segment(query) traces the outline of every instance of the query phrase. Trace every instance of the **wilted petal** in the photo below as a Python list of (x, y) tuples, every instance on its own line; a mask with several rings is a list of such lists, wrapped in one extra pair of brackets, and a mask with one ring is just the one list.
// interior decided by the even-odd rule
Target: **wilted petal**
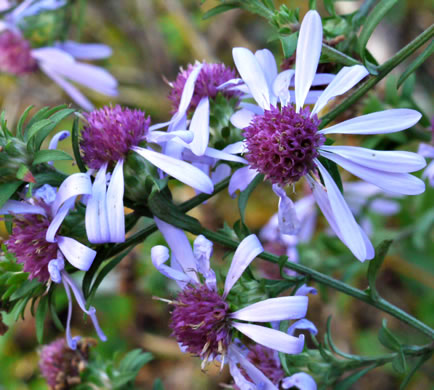
[(317, 390), (317, 386), (313, 378), (309, 375), (303, 372), (299, 372), (299, 373), (294, 374), (291, 376), (283, 379), (282, 383), (282, 387), (285, 389), (289, 389), (295, 387), (300, 390)]
[(391, 109), (389, 110), (382, 111), (360, 116), (343, 122), (319, 131), (319, 133), (326, 134), (338, 133), (341, 134), (383, 134), (395, 132), (407, 129), (416, 124), (421, 119), (421, 114), (415, 110), (407, 109)]
[(355, 163), (371, 168), (382, 171), (403, 173), (412, 172), (419, 170), (426, 166), (425, 160), (420, 154), (404, 151), (378, 151), (360, 147), (350, 146), (322, 146), (321, 150), (336, 154)]
[(308, 304), (308, 298), (305, 296), (287, 296), (285, 297), (271, 298), (250, 305), (231, 314), (231, 318), (239, 320), (257, 322), (261, 322), (282, 321), (292, 319), (298, 319), (303, 317), (306, 315)]
[(278, 221), (281, 234), (293, 235), (297, 234), (300, 229), (300, 221), (297, 216), (296, 210), (293, 202), (287, 195), (284, 189), (275, 184), (272, 187), (275, 194), (279, 196), (278, 213)]
[(358, 164), (348, 159), (332, 153), (321, 151), (321, 154), (325, 157), (333, 161), (356, 176), (362, 179), (378, 186), (386, 191), (407, 195), (415, 195), (423, 193), (425, 190), (425, 185), (423, 181), (411, 175), (406, 173), (386, 172)]
[(327, 194), (334, 217), (345, 243), (357, 258), (358, 260), (363, 261), (367, 259), (366, 247), (359, 227), (347, 204), (334, 181), (328, 172), (316, 158), (314, 161), (318, 168), (323, 178), (327, 190)]
[(210, 178), (199, 169), (181, 160), (179, 160), (151, 150), (138, 147), (133, 147), (132, 149), (155, 166), (176, 179), (202, 192), (209, 194), (213, 193), (213, 184)]
[(125, 242), (125, 220), (123, 199), (124, 191), (123, 160), (119, 160), (114, 168), (107, 191), (108, 224), (110, 232), (110, 242), (115, 243)]
[(288, 329), (287, 333), (290, 335), (294, 335), (295, 330), (307, 330), (313, 335), (317, 335), (318, 331), (315, 325), (310, 321), (306, 319), (301, 319), (291, 324), (291, 325)]
[(51, 280), (55, 283), (60, 283), (62, 280), (62, 276), (61, 271), (64, 270), (64, 262), (63, 258), (59, 257), (58, 259), (54, 259), (49, 262), (48, 265), (48, 271), (50, 275)]
[(322, 45), (322, 34), (323, 36), (321, 19), (317, 11), (312, 10), (307, 12), (301, 24), (299, 36), (297, 44), (296, 55), (295, 84), (295, 91), (296, 111), (299, 112), (300, 108), (304, 106), (305, 100), (313, 81), (316, 72), (320, 57)]
[(296, 296), (306, 296), (309, 294), (317, 295), (317, 289), (313, 287), (309, 286), (308, 286), (305, 284), (304, 284), (300, 287), (299, 287), (295, 293)]
[(289, 354), (298, 354), (302, 352), (304, 344), (304, 336), (300, 334), (299, 338), (291, 336), (286, 333), (273, 329), (267, 327), (244, 323), (232, 322), (232, 326), (245, 335), (257, 343), (277, 351)]
[(350, 67), (343, 67), (323, 92), (319, 98), (312, 111), (310, 115), (314, 115), (320, 112), (326, 105), (330, 100), (345, 93), (349, 90), (361, 80), (369, 74), (368, 70), (364, 66), (360, 65), (355, 65)]
[(69, 212), (73, 208), (75, 201), (75, 197), (66, 200), (64, 204), (60, 208), (51, 221), (46, 233), (46, 240), (49, 242), (56, 242), (55, 236), (61, 224)]
[(232, 176), (229, 184), (228, 191), (233, 198), (237, 190), (244, 191), (253, 180), (259, 173), (255, 170), (250, 169), (250, 167), (244, 167), (235, 171)]
[(65, 131), (61, 131), (54, 135), (50, 141), (48, 149), (52, 150), (57, 148), (58, 142), (63, 140), (67, 138), (70, 134), (69, 131), (63, 130)]
[(154, 246), (151, 250), (151, 259), (153, 264), (161, 274), (173, 280), (180, 282), (184, 282), (186, 283), (191, 282), (191, 278), (181, 271), (175, 269), (171, 267), (164, 264), (169, 258), (169, 252), (168, 248), (160, 245)]
[(248, 87), (253, 97), (260, 106), (264, 109), (270, 109), (270, 92), (268, 84), (262, 68), (257, 59), (249, 49), (238, 47), (233, 49), (233, 58), (237, 69), (243, 80)]
[(90, 195), (92, 192), (92, 184), (90, 180), (89, 176), (83, 173), (75, 173), (70, 176), (64, 180), (58, 190), (56, 198), (52, 205), (52, 212), (54, 216), (60, 207), (67, 199), (80, 195)]
[(72, 337), (71, 334), (71, 330), (70, 328), (72, 316), (72, 299), (69, 287), (66, 281), (64, 279), (63, 282), (68, 302), (68, 312), (67, 316), (66, 333), (67, 343), (70, 348), (70, 349), (75, 350), (77, 347), (77, 345), (81, 338), (78, 336)]
[(262, 246), (256, 235), (252, 234), (242, 240), (239, 245), (233, 257), (232, 262), (226, 277), (224, 292), (223, 296), (226, 297), (232, 287), (238, 280), (244, 271), (248, 266), (258, 255), (264, 251)]
[(75, 267), (83, 271), (87, 271), (90, 267), (96, 255), (96, 251), (82, 244), (74, 239), (67, 237), (61, 236), (57, 236), (57, 242), (60, 250), (67, 260)]

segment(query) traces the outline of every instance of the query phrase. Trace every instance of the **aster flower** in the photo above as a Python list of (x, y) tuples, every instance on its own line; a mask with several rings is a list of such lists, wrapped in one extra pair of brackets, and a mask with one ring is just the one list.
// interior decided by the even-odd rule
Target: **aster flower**
[[(425, 162), (418, 154), (402, 151), (376, 151), (360, 147), (325, 145), (327, 134), (384, 134), (406, 129), (417, 123), (421, 116), (417, 111), (406, 109), (395, 109), (363, 115), (318, 131), (320, 121), (318, 115), (330, 100), (347, 92), (369, 73), (362, 65), (342, 68), (318, 98), (312, 110), (304, 105), (314, 78), (322, 47), (322, 26), (319, 14), (315, 11), (309, 11), (302, 22), (297, 46), (296, 69), (287, 71), (285, 77), (277, 78), (270, 87), (268, 66), (262, 66), (258, 60), (247, 48), (234, 48), (233, 55), (237, 70), (258, 105), (254, 110), (245, 108), (235, 114), (234, 121), (244, 132), (247, 151), (245, 157), (250, 164), (233, 175), (230, 190), (243, 189), (259, 171), (275, 186), (281, 187), (293, 184), (304, 176), (311, 187), (316, 201), (337, 235), (360, 261), (373, 258), (374, 250), (367, 236), (357, 223), (331, 175), (320, 161), (319, 157), (331, 160), (355, 175), (387, 191), (400, 194), (413, 195), (422, 193), (425, 187), (423, 182), (408, 173), (424, 168)], [(295, 87), (295, 105), (290, 103), (291, 97), (288, 88), (293, 76)], [(282, 216), (291, 211), (291, 203), (285, 201), (286, 211), (282, 206)], [(286, 195), (282, 190), (281, 199), (286, 200)]]
[[(87, 202), (86, 213), (86, 228), (89, 241), (93, 243), (120, 242), (125, 241), (125, 225), (123, 201), (124, 189), (124, 176), (123, 169), (128, 153), (132, 152), (136, 153), (165, 173), (188, 185), (202, 192), (212, 193), (213, 185), (209, 177), (199, 169), (183, 161), (152, 150), (150, 144), (163, 145), (172, 138), (182, 138), (191, 142), (191, 131), (174, 131), (170, 133), (157, 131), (153, 131), (149, 128), (150, 120), (143, 111), (124, 108), (117, 105), (113, 107), (107, 106), (84, 115), (87, 122), (82, 131), (82, 139), (80, 143), (83, 159), (90, 169), (97, 171), (92, 188), (92, 193)], [(108, 171), (113, 169), (110, 179)]]
[(235, 253), (225, 281), (223, 293), (218, 292), (215, 273), (210, 267), (210, 258), (212, 254), (212, 243), (201, 235), (195, 239), (193, 250), (184, 232), (156, 218), (156, 223), (172, 250), (171, 266), (165, 264), (169, 258), (169, 249), (163, 246), (154, 246), (151, 251), (151, 258), (154, 265), (162, 274), (176, 281), (182, 290), (174, 300), (170, 302), (174, 308), (171, 314), (170, 327), (182, 350), (198, 356), (202, 359), (202, 366), (215, 359), (224, 364), (226, 360), (231, 361), (234, 342), (233, 335), (236, 330), (257, 343), (278, 351), (290, 354), (296, 354), (302, 351), (304, 343), (304, 336), (295, 337), (268, 327), (256, 325), (248, 322), (264, 323), (274, 321), (303, 318), (306, 313), (308, 301), (307, 296), (297, 296), (273, 298), (252, 304), (234, 312), (230, 308), (227, 297), (231, 289), (248, 266), (263, 249), (255, 235), (248, 236), (240, 244)]
[(91, 188), (89, 178), (84, 174), (76, 174), (67, 178), (57, 190), (47, 184), (36, 190), (33, 197), (23, 201), (8, 200), (0, 210), (0, 215), (10, 214), (14, 217), (12, 233), (5, 243), (9, 251), (15, 254), (18, 263), (23, 264), (23, 272), (29, 272), (29, 279), (38, 279), (42, 284), (50, 280), (55, 283), (63, 283), (69, 303), (66, 333), (67, 341), (70, 348), (75, 349), (80, 338), (71, 336), (70, 327), (72, 308), (71, 289), (82, 311), (89, 315), (100, 338), (105, 341), (106, 337), (100, 328), (95, 313), (95, 308), (86, 309), (86, 303), (82, 293), (75, 283), (64, 269), (64, 259), (79, 270), (88, 271), (96, 255), (95, 251), (72, 238), (61, 235), (58, 231), (63, 221), (69, 212), (74, 206), (77, 196), (91, 194)]
[(190, 123), (188, 128), (193, 134), (193, 139), (190, 146), (192, 152), (197, 156), (201, 156), (205, 154), (209, 141), (209, 130), (210, 100), (215, 99), (218, 93), (222, 94), (226, 99), (236, 98), (240, 98), (241, 92), (222, 87), (227, 81), (234, 79), (236, 75), (234, 70), (222, 64), (212, 64), (196, 62), (195, 66), (190, 64), (186, 70), (182, 69), (174, 82), (170, 84), (172, 88), (169, 97), (172, 103), (172, 110), (173, 116), (170, 121), (152, 126), (152, 130), (168, 126), (168, 131), (187, 129), (187, 119), (189, 114), (192, 114)]
[(69, 389), (70, 387), (81, 383), (80, 374), (86, 366), (89, 356), (89, 348), (95, 345), (95, 341), (91, 339), (84, 339), (79, 342), (76, 350), (69, 349), (64, 339), (58, 339), (41, 348), (39, 365), (42, 375), (51, 389), (56, 390)]
[[(427, 158), (434, 159), (434, 146), (429, 144), (421, 143), (419, 146), (418, 153), (423, 157)], [(422, 177), (424, 178), (428, 178), (431, 187), (434, 187), (434, 161), (431, 161), (428, 165), (426, 169), (424, 171)]]
[(10, 73), (18, 76), (34, 72), (39, 69), (60, 86), (71, 98), (77, 104), (87, 110), (92, 110), (94, 105), (70, 82), (72, 81), (106, 95), (111, 96), (117, 96), (117, 82), (112, 75), (103, 68), (86, 63), (79, 62), (78, 60), (97, 60), (109, 57), (112, 52), (109, 46), (101, 44), (83, 44), (71, 41), (57, 42), (52, 46), (33, 49), (30, 43), (22, 35), (18, 26), (24, 17), (38, 13), (45, 9), (53, 9), (63, 6), (66, 2), (49, 0), (35, 3), (31, 0), (24, 2), (7, 14), (0, 24), (0, 71)]

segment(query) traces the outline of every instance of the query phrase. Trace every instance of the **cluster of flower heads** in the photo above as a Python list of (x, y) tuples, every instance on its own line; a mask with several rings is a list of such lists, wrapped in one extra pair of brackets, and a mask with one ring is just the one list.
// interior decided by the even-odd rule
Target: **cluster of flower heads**
[[(212, 194), (215, 183), (230, 176), (229, 192), (233, 197), (237, 190), (244, 190), (257, 175), (262, 174), (279, 198), (278, 211), (259, 236), (268, 244), (279, 245), (292, 261), (298, 261), (297, 244), (311, 239), (315, 230), (316, 202), (328, 221), (333, 232), (361, 262), (374, 257), (368, 221), (357, 223), (355, 217), (369, 198), (380, 193), (388, 197), (421, 194), (424, 190), (424, 182), (408, 173), (422, 169), (426, 165), (424, 157), (434, 157), (431, 145), (422, 145), (419, 154), (402, 151), (377, 151), (359, 147), (331, 145), (327, 140), (328, 134), (382, 134), (404, 130), (416, 124), (422, 115), (411, 109), (395, 109), (364, 115), (321, 129), (321, 113), (330, 100), (345, 93), (368, 75), (367, 69), (360, 65), (345, 67), (336, 75), (317, 72), (322, 44), (322, 23), (317, 11), (309, 11), (302, 22), (298, 40), (295, 68), (278, 72), (274, 56), (266, 49), (254, 53), (244, 48), (234, 48), (233, 59), (240, 78), (234, 70), (222, 64), (196, 63), (183, 70), (171, 85), (172, 118), (166, 122), (151, 125), (151, 119), (141, 110), (109, 106), (81, 115), (84, 121), (80, 143), (82, 158), (89, 171), (70, 175), (58, 189), (46, 185), (36, 190), (32, 197), (8, 201), (0, 210), (0, 215), (14, 215), (14, 228), (6, 244), (30, 277), (45, 282), (63, 283), (69, 302), (66, 336), (68, 347), (76, 349), (79, 339), (70, 333), (72, 291), (81, 309), (89, 315), (100, 338), (105, 340), (92, 307), (87, 309), (83, 294), (65, 269), (65, 259), (75, 268), (87, 272), (97, 252), (74, 239), (60, 234), (62, 222), (75, 207), (78, 196), (85, 207), (86, 238), (92, 244), (119, 243), (126, 240), (124, 203), (127, 167), (131, 159), (140, 158), (152, 168), (146, 172), (156, 179), (174, 178), (201, 192)], [(231, 290), (247, 267), (264, 250), (258, 238), (251, 234), (241, 242), (233, 257), (222, 291), (218, 288), (216, 275), (210, 266), (212, 243), (203, 236), (197, 237), (192, 248), (184, 232), (155, 217), (155, 222), (172, 250), (160, 245), (152, 248), (151, 260), (160, 272), (177, 283), (182, 291), (170, 302), (172, 309), (170, 327), (182, 350), (199, 357), (204, 365), (213, 360), (228, 364), (237, 388), (242, 390), (287, 388), (316, 389), (315, 381), (303, 371), (286, 378), (276, 353), (298, 354), (304, 349), (304, 335), (294, 336), (296, 330), (303, 329), (315, 334), (316, 327), (305, 318), (308, 304), (307, 294), (315, 291), (304, 286), (292, 296), (265, 299), (235, 310), (229, 300)], [(110, 55), (110, 49), (102, 45), (84, 45), (72, 42), (57, 43), (52, 47), (33, 49), (19, 31), (20, 20), (41, 10), (30, 1), (26, 1), (6, 14), (0, 35), (0, 69), (17, 75), (40, 69), (62, 86), (79, 105), (91, 110), (90, 103), (66, 78), (86, 85), (109, 95), (115, 95), (116, 82), (106, 71), (90, 65), (78, 63), (75, 59), (98, 59)], [(232, 101), (236, 109), (230, 120), (233, 127), (241, 130), (242, 138), (219, 149), (213, 147), (210, 117), (217, 96)], [(345, 183), (345, 199), (325, 164), (325, 159), (335, 163), (366, 182)], [(305, 176), (309, 193), (295, 203), (288, 197), (284, 187), (293, 185)], [(386, 215), (398, 212), (400, 206), (391, 199), (377, 199), (377, 210)], [(59, 341), (45, 352), (47, 362), (65, 346)], [(48, 9), (63, 7), (63, 1), (40, 1)], [(280, 321), (295, 320), (286, 333), (278, 330)], [(432, 163), (425, 173), (432, 181)], [(312, 85), (325, 89), (311, 90)]]

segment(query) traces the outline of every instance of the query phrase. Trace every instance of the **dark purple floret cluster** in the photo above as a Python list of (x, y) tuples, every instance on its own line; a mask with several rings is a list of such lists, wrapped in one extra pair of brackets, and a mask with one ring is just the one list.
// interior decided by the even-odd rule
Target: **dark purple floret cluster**
[(229, 306), (218, 293), (210, 289), (205, 285), (199, 286), (188, 286), (181, 292), (173, 303), (175, 307), (172, 313), (170, 326), (176, 339), (188, 352), (206, 359), (209, 357), (214, 357), (226, 351), (230, 340), (230, 330), (228, 314), (229, 310)]
[(83, 159), (89, 168), (98, 169), (105, 163), (115, 163), (121, 159), (124, 159), (132, 146), (136, 146), (146, 137), (150, 123), (150, 116), (146, 117), (145, 113), (142, 110), (125, 108), (117, 105), (115, 107), (107, 106), (84, 115), (88, 122), (82, 131), (82, 139), (80, 144), (83, 155)]
[(57, 244), (48, 242), (45, 238), (50, 222), (47, 218), (41, 215), (31, 214), (24, 214), (15, 216), (14, 221), (14, 226), (11, 234), (5, 243), (9, 251), (15, 254), (18, 263), (24, 264), (23, 271), (30, 272), (29, 279), (37, 278), (41, 282), (49, 281), (50, 275), (48, 271), (48, 263), (52, 260), (57, 258), (57, 252), (58, 248)]
[[(235, 96), (239, 96), (242, 94), (238, 91), (220, 90), (217, 89), (218, 86), (228, 81), (237, 77), (235, 70), (223, 64), (212, 64), (204, 63), (204, 65), (200, 72), (196, 81), (194, 93), (189, 108), (189, 112), (193, 112), (202, 98), (206, 96), (213, 100), (220, 91), (225, 98), (229, 99)], [(187, 70), (181, 70), (176, 79), (173, 83), (173, 87), (169, 95), (169, 98), (172, 102), (172, 114), (177, 111), (185, 84), (188, 77), (194, 68), (194, 65), (189, 64)]]
[(285, 373), (282, 368), (279, 361), (278, 357), (276, 356), (277, 352), (261, 345), (256, 344), (250, 348), (249, 352), (247, 356), (248, 360), (258, 368), (272, 382), (277, 386), (284, 377), (285, 377)]
[(244, 130), (248, 151), (245, 157), (253, 168), (264, 174), (266, 178), (274, 184), (284, 185), (296, 182), (314, 168), (313, 159), (318, 156), (318, 149), (325, 141), (325, 137), (318, 133), (319, 120), (316, 115), (310, 118), (310, 111), (308, 107), (296, 114), (294, 106), (287, 106), (280, 109), (273, 107), (262, 115), (255, 116), (250, 125)]
[(0, 71), (10, 73), (16, 75), (22, 75), (27, 73), (34, 72), (37, 68), (37, 63), (31, 54), (31, 47), (28, 41), (24, 39), (21, 35), (13, 31), (7, 30), (0, 34)]

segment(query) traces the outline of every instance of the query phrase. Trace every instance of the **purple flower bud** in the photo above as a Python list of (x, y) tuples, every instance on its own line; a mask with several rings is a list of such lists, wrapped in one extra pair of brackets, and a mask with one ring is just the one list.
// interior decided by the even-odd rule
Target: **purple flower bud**
[(40, 353), (40, 362), (39, 364), (42, 375), (46, 380), (51, 389), (60, 390), (66, 390), (81, 382), (80, 374), (86, 367), (89, 356), (89, 348), (96, 345), (96, 341), (92, 339), (84, 339), (79, 342), (77, 350), (71, 350), (67, 345), (66, 341), (62, 338), (54, 341), (43, 347)]
[[(237, 77), (235, 70), (232, 69), (223, 64), (212, 64), (204, 63), (195, 84), (194, 93), (189, 108), (189, 112), (194, 112), (201, 99), (204, 97), (215, 98), (220, 91), (225, 98), (229, 99), (235, 96), (239, 96), (242, 94), (238, 91), (231, 91), (227, 89), (218, 90), (217, 87), (226, 82)], [(188, 77), (194, 68), (194, 65), (189, 64), (187, 70), (181, 70), (176, 79), (173, 83), (173, 87), (169, 95), (169, 98), (172, 102), (172, 113), (175, 113), (178, 109), (184, 87)]]
[(230, 341), (230, 331), (229, 306), (219, 294), (205, 285), (188, 286), (181, 292), (173, 303), (175, 307), (173, 311), (170, 326), (178, 342), (189, 352), (201, 357), (206, 361), (208, 357), (213, 358), (220, 354), (224, 354)]
[(15, 254), (18, 263), (24, 264), (23, 271), (30, 272), (29, 279), (37, 278), (41, 282), (46, 282), (50, 277), (48, 270), (48, 263), (57, 257), (58, 246), (57, 243), (51, 243), (46, 240), (45, 236), (50, 223), (47, 217), (36, 214), (23, 214), (19, 215), (15, 215), (12, 233), (5, 243), (9, 251)]
[(284, 185), (296, 182), (314, 168), (313, 159), (318, 156), (318, 149), (325, 141), (325, 137), (317, 132), (319, 121), (316, 115), (310, 117), (310, 111), (308, 107), (296, 113), (294, 106), (285, 106), (280, 109), (273, 107), (262, 115), (255, 116), (250, 125), (244, 131), (248, 151), (245, 157), (249, 162), (251, 167), (262, 173), (274, 184)]
[(151, 117), (147, 117), (143, 111), (135, 109), (134, 110), (117, 105), (114, 107), (108, 106), (95, 110), (88, 114), (84, 114), (88, 123), (83, 129), (80, 145), (83, 153), (83, 158), (89, 168), (99, 169), (106, 163), (116, 163), (119, 159), (124, 159), (132, 146), (137, 146), (147, 135)]
[(37, 62), (32, 56), (31, 51), (31, 47), (28, 41), (23, 38), (20, 34), (9, 30), (0, 33), (0, 71), (10, 73), (16, 75), (21, 75), (33, 72), (37, 69)]

